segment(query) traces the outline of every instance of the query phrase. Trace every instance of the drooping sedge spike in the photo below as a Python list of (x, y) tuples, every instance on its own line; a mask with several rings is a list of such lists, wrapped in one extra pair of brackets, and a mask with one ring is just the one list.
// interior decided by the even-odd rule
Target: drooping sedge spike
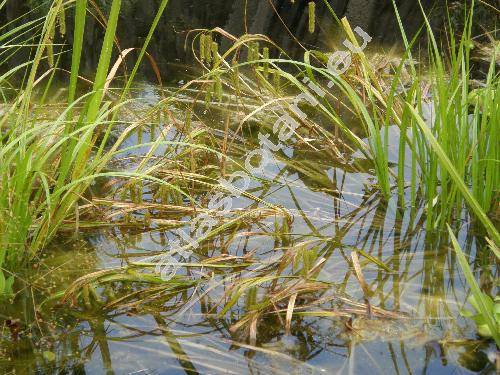
[(315, 32), (316, 20), (316, 5), (314, 1), (310, 1), (308, 5), (309, 25), (309, 33), (311, 33), (311, 34)]

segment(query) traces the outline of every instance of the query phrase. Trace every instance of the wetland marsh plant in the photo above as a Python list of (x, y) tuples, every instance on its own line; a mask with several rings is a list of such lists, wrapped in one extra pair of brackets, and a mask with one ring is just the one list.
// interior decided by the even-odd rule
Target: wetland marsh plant
[[(423, 332), (422, 323), (411, 314), (424, 312), (426, 321), (439, 321), (442, 307), (453, 329), (458, 327), (443, 296), (452, 278), (457, 259), (472, 292), (468, 300), (475, 312), (461, 312), (476, 323), (479, 335), (498, 340), (499, 301), (479, 285), (454, 234), (466, 223), (467, 230), (488, 238), (489, 248), (475, 243), (482, 260), (497, 262), (499, 237), (497, 226), (500, 146), (497, 56), (492, 57), (480, 88), (473, 88), (471, 76), (472, 9), (468, 15), (465, 28), (459, 35), (449, 26), (446, 50), (437, 42), (426, 16), (423, 31), (429, 42), (424, 63), (414, 59), (417, 36), (408, 41), (396, 5), (395, 10), (405, 47), (399, 58), (378, 60), (366, 47), (372, 39), (366, 32), (333, 14), (345, 36), (341, 55), (350, 57), (342, 72), (333, 68), (332, 53), (306, 49), (302, 59), (292, 59), (265, 35), (234, 36), (219, 28), (196, 31), (192, 47), (202, 72), (197, 79), (171, 87), (157, 87), (158, 101), (145, 109), (130, 97), (136, 75), (169, 0), (162, 0), (132, 71), (119, 89), (118, 71), (132, 48), (123, 51), (111, 65), (122, 0), (109, 1), (107, 24), (96, 73), (89, 92), (79, 95), (87, 7), (94, 7), (96, 2), (53, 0), (46, 18), (36, 21), (38, 43), (29, 62), (0, 77), (1, 88), (14, 75), (24, 76), (0, 123), (0, 295), (11, 295), (16, 274), (29, 260), (34, 262), (62, 230), (67, 239), (85, 230), (109, 228), (113, 242), (113, 267), (75, 274), (66, 291), (54, 287), (41, 305), (63, 303), (82, 321), (90, 316), (90, 326), (98, 326), (98, 344), (106, 370), (112, 368), (103, 321), (142, 314), (153, 316), (158, 328), (148, 333), (164, 337), (185, 368), (195, 371), (171, 326), (193, 314), (202, 327), (216, 331), (235, 347), (259, 350), (270, 336), (290, 338), (294, 333), (314, 338), (327, 325), (326, 339), (334, 339), (335, 350), (346, 345), (348, 360), (359, 342), (376, 341), (390, 341), (419, 338), (427, 344), (447, 344)], [(64, 50), (58, 42), (67, 34), (64, 18), (73, 5), (75, 14), (67, 99), (58, 106), (47, 99)], [(316, 32), (316, 2), (308, 2), (308, 32)], [(419, 292), (417, 308), (401, 296), (414, 286)], [(244, 181), (245, 190), (222, 182), (234, 173)], [(175, 270), (168, 281), (163, 277), (159, 258)], [(47, 362), (54, 362), (54, 356), (41, 352)], [(482, 277), (496, 278), (496, 262), (491, 273)], [(190, 242), (179, 249), (180, 238)], [(349, 178), (352, 191), (343, 187)], [(450, 242), (455, 252), (447, 256)], [(218, 209), (211, 199), (218, 196)], [(451, 305), (466, 305), (455, 299)], [(18, 26), (20, 32), (31, 26)]]
[[(70, 78), (67, 106), (62, 108), (59, 113), (48, 116), (44, 109), (44, 99), (58, 69), (53, 61), (55, 30), (58, 24), (61, 36), (65, 35), (64, 6), (73, 6), (60, 0), (51, 2), (46, 18), (36, 20), (39, 42), (33, 49), (33, 58), (0, 76), (0, 85), (9, 85), (9, 79), (24, 72), (26, 76), (12, 101), (6, 104), (7, 108), (0, 121), (1, 136), (0, 141), (0, 245), (0, 285), (3, 292), (12, 284), (11, 277), (5, 277), (4, 272), (11, 276), (19, 266), (36, 258), (37, 254), (55, 237), (63, 223), (69, 219), (77, 221), (79, 203), (85, 200), (90, 186), (100, 177), (116, 175), (139, 179), (145, 175), (109, 172), (104, 169), (117, 153), (120, 144), (137, 125), (133, 125), (110, 147), (108, 142), (110, 131), (117, 124), (116, 117), (122, 106), (152, 35), (169, 0), (162, 0), (155, 19), (132, 72), (119, 100), (113, 103), (105, 100), (109, 92), (108, 87), (117, 72), (110, 69), (113, 47), (121, 6), (121, 0), (112, 1), (105, 35), (91, 92), (77, 98), (76, 94), (87, 10), (87, 0), (75, 1), (74, 32)], [(26, 28), (24, 24), (1, 36), (7, 44)], [(33, 93), (45, 84), (41, 100), (37, 102)], [(40, 74), (45, 56), (51, 69)]]

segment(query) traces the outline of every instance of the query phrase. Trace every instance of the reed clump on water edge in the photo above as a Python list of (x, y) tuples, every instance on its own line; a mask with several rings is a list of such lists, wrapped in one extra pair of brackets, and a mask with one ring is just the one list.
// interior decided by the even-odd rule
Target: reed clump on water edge
[[(35, 48), (26, 43), (26, 48), (33, 48), (32, 58), (0, 76), (0, 86), (9, 85), (12, 78), (22, 84), (5, 104), (0, 123), (0, 163), (2, 167), (0, 172), (0, 294), (9, 292), (13, 282), (16, 269), (34, 258), (53, 238), (66, 220), (78, 221), (78, 206), (86, 197), (89, 187), (100, 177), (119, 176), (126, 179), (155, 178), (136, 172), (112, 172), (106, 170), (107, 165), (118, 153), (121, 142), (140, 124), (131, 124), (115, 143), (110, 142), (109, 135), (117, 124), (116, 120), (154, 31), (169, 0), (162, 0), (133, 70), (118, 100), (109, 101), (109, 86), (117, 71), (110, 69), (113, 47), (121, 6), (121, 0), (112, 1), (96, 73), (90, 92), (77, 98), (77, 88), (88, 4), (86, 0), (76, 0), (74, 4), (58, 0), (53, 0), (46, 17), (23, 24), (8, 31), (0, 29), (0, 38), (7, 46), (12, 39), (17, 42), (11, 49), (14, 53), (24, 32), (31, 31), (39, 41)], [(71, 53), (72, 61), (66, 106), (62, 108), (59, 113), (46, 116), (45, 101), (58, 69), (58, 61), (63, 51), (60, 46), (55, 44), (56, 29), (63, 37), (66, 31), (66, 16), (65, 7), (74, 7), (74, 34)], [(14, 55), (3, 53), (3, 63)], [(48, 63), (49, 69), (43, 72), (44, 60)], [(41, 98), (34, 91), (42, 91)], [(157, 179), (157, 183), (169, 184)], [(19, 81), (23, 74), (25, 78)]]

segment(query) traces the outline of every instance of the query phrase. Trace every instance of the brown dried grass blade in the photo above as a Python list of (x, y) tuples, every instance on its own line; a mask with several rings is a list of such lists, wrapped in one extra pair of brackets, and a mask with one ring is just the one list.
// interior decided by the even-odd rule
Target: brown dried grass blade
[(371, 304), (369, 302), (369, 297), (370, 297), (372, 293), (363, 275), (362, 270), (360, 264), (358, 255), (356, 251), (351, 252), (351, 257), (353, 264), (356, 276), (361, 287), (362, 288), (367, 306), (368, 315), (371, 316), (372, 314), (371, 308)]
[(292, 317), (296, 299), (298, 294), (296, 293), (290, 297), (288, 304), (286, 315), (286, 320), (285, 331), (288, 336), (290, 334), (291, 324)]
[(256, 346), (257, 331), (258, 315), (259, 314), (254, 314), (251, 319), (250, 328), (249, 327), (250, 345)]

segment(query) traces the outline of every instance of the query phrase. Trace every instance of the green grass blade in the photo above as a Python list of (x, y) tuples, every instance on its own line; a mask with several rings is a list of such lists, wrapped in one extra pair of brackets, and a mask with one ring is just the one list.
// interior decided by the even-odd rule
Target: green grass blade
[(68, 97), (68, 103), (70, 104), (74, 101), (75, 97), (77, 84), (82, 51), (84, 33), (86, 14), (87, 0), (76, 0), (75, 19), (75, 25), (72, 56), (72, 60), (70, 81)]
[(121, 5), (121, 0), (113, 0), (108, 21), (105, 35), (101, 51), (93, 88), (94, 94), (90, 101), (87, 114), (87, 122), (94, 122), (97, 118), (101, 103), (104, 96), (104, 90), (112, 54), (114, 40), (116, 32)]
[(482, 223), (491, 237), (496, 243), (500, 243), (500, 236), (497, 230), (486, 214), (482, 209), (480, 205), (469, 190), (450, 160), (432, 133), (432, 132), (421, 117), (413, 107), (407, 103), (408, 108), (412, 113), (416, 121), (416, 122), (438, 158), (442, 167), (446, 170), (456, 186), (463, 196), (476, 216)]
[(500, 332), (499, 332), (494, 318), (489, 308), (488, 310), (487, 304), (481, 291), (476, 281), (465, 256), (453, 233), (452, 229), (447, 225), (449, 234), (452, 242), (453, 247), (457, 255), (458, 260), (464, 273), (464, 275), (470, 287), (480, 313), (482, 314), (485, 319), (491, 333), (498, 347), (500, 347)]

